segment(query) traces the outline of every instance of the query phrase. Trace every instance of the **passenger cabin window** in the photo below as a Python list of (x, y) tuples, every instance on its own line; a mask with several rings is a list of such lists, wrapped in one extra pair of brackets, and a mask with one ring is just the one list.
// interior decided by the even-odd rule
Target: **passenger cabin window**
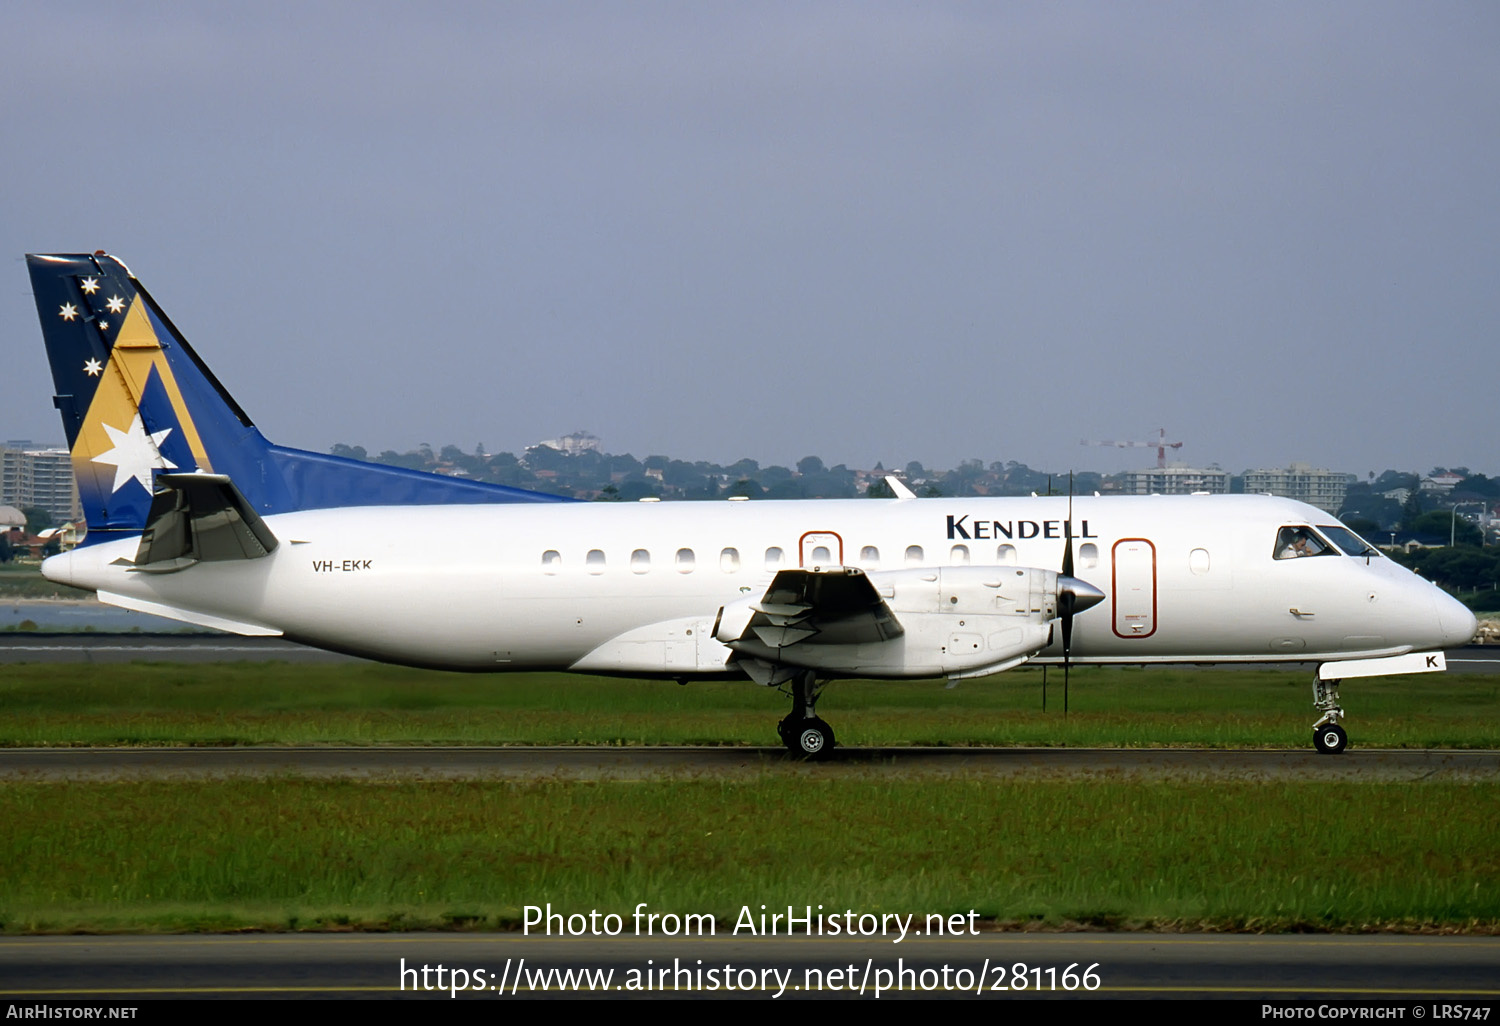
[(550, 574), (554, 574), (558, 573), (561, 567), (561, 557), (559, 552), (555, 550), (548, 550), (542, 554), (542, 566), (544, 573)]
[(905, 553), (905, 561), (908, 566), (919, 566), (923, 563), (924, 555), (922, 547), (918, 545), (911, 545), (906, 548)]
[(769, 547), (765, 553), (765, 568), (768, 570), (774, 570), (778, 569), (783, 565), (784, 557), (784, 551), (779, 547)]
[(679, 573), (687, 574), (693, 572), (695, 565), (695, 556), (693, 550), (688, 547), (677, 550), (675, 558), (676, 568)]
[(644, 574), (648, 572), (650, 568), (650, 554), (648, 550), (641, 549), (637, 549), (632, 552), (630, 563), (631, 572), (638, 574)]
[(740, 557), (736, 548), (728, 547), (721, 550), (720, 566), (722, 571), (726, 573), (732, 573), (737, 572), (740, 568)]
[(1283, 527), (1278, 533), (1275, 549), (1275, 558), (1279, 560), (1310, 556), (1337, 555), (1334, 548), (1307, 527)]
[(1084, 543), (1079, 550), (1079, 562), (1082, 568), (1088, 569), (1097, 568), (1099, 561), (1098, 546), (1093, 543)]
[(595, 575), (602, 574), (605, 569), (605, 555), (602, 550), (594, 549), (588, 552), (586, 558), (586, 566), (589, 573)]
[(1189, 567), (1191, 572), (1196, 575), (1205, 575), (1209, 573), (1211, 564), (1209, 551), (1202, 548), (1193, 548), (1189, 554)]
[(997, 550), (997, 562), (1002, 565), (1015, 565), (1017, 562), (1017, 554), (1015, 546), (1008, 544), (1001, 544)]
[(879, 552), (877, 547), (873, 546), (865, 546), (861, 548), (860, 557), (861, 565), (867, 568), (873, 569), (879, 566)]
[(815, 566), (826, 566), (830, 564), (831, 560), (831, 554), (830, 550), (827, 546), (819, 545), (812, 548), (811, 557)]
[(970, 553), (967, 546), (961, 544), (952, 546), (950, 552), (950, 565), (968, 565), (970, 562)]

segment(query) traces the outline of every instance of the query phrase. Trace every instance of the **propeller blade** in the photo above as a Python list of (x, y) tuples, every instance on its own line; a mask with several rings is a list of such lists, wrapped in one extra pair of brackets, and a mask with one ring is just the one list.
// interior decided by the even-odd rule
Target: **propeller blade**
[(1068, 512), (1065, 524), (1065, 547), (1062, 560), (1061, 575), (1058, 582), (1059, 590), (1059, 612), (1062, 623), (1062, 634), (1065, 669), (1067, 665), (1067, 657), (1071, 647), (1073, 619), (1076, 609), (1074, 590), (1063, 586), (1064, 580), (1074, 581), (1074, 566), (1072, 536), (1073, 488), (1073, 476), (1070, 470), (1069, 479)]
[(1064, 713), (1068, 712), (1073, 619), (1076, 613), (1084, 611), (1103, 601), (1106, 596), (1101, 590), (1082, 580), (1068, 575), (1059, 575), (1057, 584), (1058, 592), (1058, 609), (1062, 627), (1064, 682)]
[(1069, 493), (1068, 514), (1065, 529), (1065, 551), (1064, 551), (1061, 571), (1063, 575), (1071, 578), (1074, 573), (1073, 549), (1072, 542), (1073, 482), (1072, 475), (1070, 471), (1069, 484)]
[(1077, 609), (1077, 589), (1073, 587), (1062, 588), (1062, 581), (1067, 580), (1082, 584), (1073, 577), (1074, 570), (1072, 537), (1074, 480), (1070, 469), (1069, 478), (1068, 511), (1065, 526), (1065, 547), (1062, 565), (1062, 574), (1059, 580), (1059, 596), (1062, 618), (1064, 669), (1064, 712), (1066, 717), (1068, 713), (1069, 699), (1070, 656), (1072, 640), (1073, 619)]

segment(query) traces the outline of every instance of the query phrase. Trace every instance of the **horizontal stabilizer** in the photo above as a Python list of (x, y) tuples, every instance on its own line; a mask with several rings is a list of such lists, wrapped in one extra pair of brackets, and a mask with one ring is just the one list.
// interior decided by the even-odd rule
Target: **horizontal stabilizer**
[(137, 572), (160, 573), (176, 572), (200, 562), (252, 559), (266, 556), (277, 547), (278, 540), (226, 475), (208, 474), (157, 474), (155, 493), (133, 567)]

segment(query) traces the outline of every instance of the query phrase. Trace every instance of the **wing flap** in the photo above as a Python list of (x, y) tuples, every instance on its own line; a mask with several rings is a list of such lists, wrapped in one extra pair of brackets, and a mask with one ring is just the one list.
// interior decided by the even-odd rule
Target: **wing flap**
[(856, 568), (837, 567), (826, 570), (792, 569), (778, 571), (762, 598), (745, 603), (750, 616), (732, 615), (728, 609), (720, 619), (719, 640), (730, 645), (753, 638), (769, 648), (781, 649), (810, 644), (867, 644), (888, 641), (901, 636), (905, 630), (863, 571)]

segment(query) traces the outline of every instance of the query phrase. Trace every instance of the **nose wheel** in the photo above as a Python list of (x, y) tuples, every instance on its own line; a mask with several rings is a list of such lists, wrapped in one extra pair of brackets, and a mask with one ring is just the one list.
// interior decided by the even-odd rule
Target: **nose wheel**
[(1316, 750), (1323, 754), (1340, 754), (1346, 749), (1348, 741), (1346, 732), (1339, 724), (1345, 713), (1341, 707), (1338, 689), (1339, 680), (1314, 679), (1314, 706), (1323, 714), (1314, 726), (1313, 739)]
[(1338, 754), (1343, 752), (1347, 745), (1347, 734), (1339, 725), (1330, 723), (1314, 730), (1314, 745), (1321, 754)]

